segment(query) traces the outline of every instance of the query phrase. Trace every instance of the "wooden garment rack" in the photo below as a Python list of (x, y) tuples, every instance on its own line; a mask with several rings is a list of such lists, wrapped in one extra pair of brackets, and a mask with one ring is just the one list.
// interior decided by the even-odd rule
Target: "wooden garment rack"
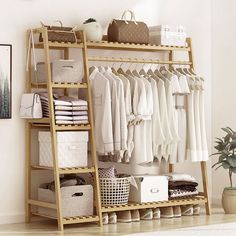
[[(59, 230), (63, 230), (64, 225), (69, 224), (91, 222), (96, 222), (102, 227), (102, 212), (112, 212), (137, 209), (153, 208), (170, 206), (196, 204), (205, 204), (206, 213), (209, 215), (211, 213), (207, 180), (207, 173), (206, 162), (201, 162), (201, 167), (203, 186), (203, 192), (196, 196), (191, 198), (165, 201), (139, 204), (140, 203), (130, 203), (126, 205), (103, 207), (101, 206), (98, 173), (98, 165), (97, 161), (94, 134), (92, 103), (91, 93), (89, 79), (89, 61), (120, 62), (178, 65), (190, 66), (194, 70), (194, 63), (192, 49), (192, 43), (190, 38), (187, 39), (188, 46), (184, 47), (161, 46), (151, 45), (99, 42), (86, 42), (85, 34), (81, 31), (81, 41), (77, 43), (61, 43), (48, 41), (47, 29), (43, 27), (42, 28), (34, 29), (33, 32), (35, 35), (42, 33), (44, 39), (44, 43), (35, 43), (35, 48), (44, 49), (45, 55), (45, 60), (47, 72), (47, 83), (33, 83), (31, 77), (31, 70), (27, 74), (27, 82), (26, 86), (27, 92), (31, 92), (33, 88), (46, 88), (49, 94), (50, 118), (32, 119), (26, 121), (26, 197), (25, 201), (26, 209), (26, 221), (30, 222), (32, 216), (35, 215), (48, 218), (52, 218), (57, 220)], [(91, 216), (67, 217), (62, 217), (61, 200), (59, 176), (63, 174), (70, 174), (73, 173), (95, 173), (94, 183), (95, 189), (95, 202), (96, 214)], [(90, 133), (91, 151), (93, 163), (93, 167), (71, 168), (58, 168), (56, 131), (69, 131), (88, 130)], [(83, 89), (87, 91), (88, 104), (89, 108), (89, 125), (56, 125), (55, 122), (53, 100), (52, 96), (53, 90), (58, 88), (66, 90), (70, 88)], [(50, 49), (63, 51), (64, 59), (69, 59), (69, 48), (82, 50), (85, 78), (84, 83), (58, 83), (52, 82), (51, 73), (49, 53)], [(53, 168), (36, 165), (32, 165), (31, 158), (31, 133), (32, 129), (50, 129), (53, 143)], [(31, 176), (33, 170), (49, 170), (54, 172), (54, 179), (56, 186), (56, 204), (40, 201), (32, 199), (31, 188), (32, 180)], [(105, 57), (90, 57), (88, 54), (89, 49), (108, 50), (115, 50), (145, 52), (158, 52), (167, 53), (169, 56), (168, 60), (157, 60)], [(58, 216), (54, 217), (43, 215), (32, 211), (31, 206), (44, 207), (56, 210)], [(174, 61), (174, 51), (187, 52), (190, 60), (184, 61)], [(174, 165), (170, 163), (169, 168), (170, 172), (174, 172)], [(30, 54), (31, 59), (32, 46), (31, 44)], [(26, 37), (29, 38), (29, 31)]]

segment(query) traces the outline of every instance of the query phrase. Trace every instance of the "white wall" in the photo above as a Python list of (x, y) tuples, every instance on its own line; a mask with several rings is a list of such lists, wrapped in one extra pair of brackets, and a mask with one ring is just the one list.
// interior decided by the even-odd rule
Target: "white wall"
[[(105, 26), (112, 18), (116, 18), (120, 16), (124, 9), (134, 9), (137, 19), (145, 21), (148, 25), (153, 25), (165, 23), (178, 25), (181, 24), (186, 26), (190, 35), (193, 39), (196, 64), (196, 69), (206, 80), (207, 99), (206, 103), (208, 135), (208, 140), (210, 145), (211, 123), (211, 17), (211, 0), (181, 0), (177, 1), (165, 0), (149, 0), (143, 1), (139, 0), (119, 1), (103, 0), (99, 1), (83, 0), (49, 0), (12, 0), (1, 3), (0, 26), (1, 31), (0, 38), (0, 43), (9, 43), (13, 45), (13, 118), (10, 120), (0, 120), (0, 155), (1, 159), (0, 172), (0, 223), (7, 223), (23, 221), (24, 211), (24, 167), (25, 163), (24, 148), (24, 122), (18, 118), (18, 114), (20, 97), (24, 90), (25, 76), (25, 31), (30, 27), (38, 27), (40, 20), (46, 23), (50, 23), (54, 20), (60, 19), (67, 25), (72, 25), (83, 22), (86, 18), (93, 17), (99, 21)], [(197, 176), (201, 176), (197, 166), (191, 169), (187, 166), (188, 170), (194, 172)]]
[[(234, 68), (236, 67), (236, 49), (235, 45), (236, 31), (236, 25), (235, 16), (236, 2), (233, 0), (222, 1), (224, 0), (216, 0), (212, 2), (212, 37), (213, 41), (212, 48), (212, 61), (213, 65), (212, 76), (212, 89), (213, 93), (212, 102), (212, 118), (213, 137), (220, 137), (224, 135), (224, 132), (220, 128), (229, 126), (236, 130), (236, 114), (235, 107), (236, 93), (235, 95), (236, 88), (236, 84), (234, 72)], [(220, 204), (221, 196), (224, 187), (229, 186), (228, 172), (220, 169), (216, 171), (212, 171), (213, 187), (213, 197), (215, 203)]]

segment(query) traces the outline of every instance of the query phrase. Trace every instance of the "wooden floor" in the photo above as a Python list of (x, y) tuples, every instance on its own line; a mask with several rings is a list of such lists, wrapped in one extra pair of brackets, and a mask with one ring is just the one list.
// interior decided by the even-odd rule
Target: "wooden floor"
[(187, 216), (179, 218), (170, 219), (166, 219), (147, 221), (143, 221), (132, 223), (120, 223), (113, 225), (106, 225), (102, 228), (97, 227), (96, 224), (80, 225), (70, 225), (65, 227), (64, 233), (57, 231), (56, 222), (52, 220), (48, 221), (39, 221), (28, 224), (21, 223), (23, 224), (0, 225), (0, 235), (9, 235), (13, 236), (26, 235), (32, 235), (37, 236), (42, 235), (46, 236), (53, 235), (64, 235), (68, 236), (83, 235), (97, 235), (95, 236), (104, 235), (125, 235), (134, 233), (159, 231), (184, 228), (198, 226), (236, 222), (236, 215), (227, 215), (223, 213), (222, 209), (214, 208), (212, 216), (207, 216), (203, 213), (199, 216)]

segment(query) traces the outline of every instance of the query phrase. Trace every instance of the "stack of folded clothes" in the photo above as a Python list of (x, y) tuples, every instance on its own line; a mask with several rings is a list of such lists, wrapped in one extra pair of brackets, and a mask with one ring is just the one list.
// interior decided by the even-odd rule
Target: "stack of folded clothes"
[[(56, 124), (63, 124), (67, 125), (76, 124), (88, 124), (88, 105), (87, 101), (70, 97), (64, 96), (60, 96), (56, 94), (53, 95), (54, 99), (54, 104), (55, 118)], [(42, 105), (43, 115), (45, 117), (49, 117), (49, 110), (48, 97), (47, 93), (41, 93), (40, 96)]]
[(198, 191), (196, 187), (198, 186), (198, 184), (193, 176), (186, 174), (177, 174), (173, 173), (175, 174), (167, 174), (167, 175), (169, 178), (169, 197), (170, 199), (177, 198), (184, 198), (193, 196), (198, 195), (199, 192)]

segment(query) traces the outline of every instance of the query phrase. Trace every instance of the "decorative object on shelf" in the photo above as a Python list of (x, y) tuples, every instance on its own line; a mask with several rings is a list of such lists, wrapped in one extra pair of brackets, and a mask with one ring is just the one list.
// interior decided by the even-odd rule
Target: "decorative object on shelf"
[(12, 111), (11, 112), (12, 106), (12, 91), (11, 93), (12, 87), (12, 45), (6, 44), (0, 44), (0, 119), (11, 119)]
[(43, 117), (43, 115), (41, 101), (39, 94), (35, 93), (30, 93), (26, 94), (23, 94), (21, 99), (20, 112), (20, 117), (26, 119), (38, 119)]
[[(135, 20), (135, 16), (133, 12), (129, 10), (126, 10), (123, 14), (121, 18), (121, 20), (113, 19), (113, 21), (109, 24), (108, 31), (108, 41), (110, 42), (131, 43), (148, 44), (149, 42), (149, 30), (147, 26), (144, 22), (138, 22)], [(131, 18), (129, 21), (126, 18), (126, 14), (130, 12)]]
[(222, 128), (222, 130), (227, 133), (224, 137), (220, 138), (216, 138), (216, 144), (215, 148), (217, 151), (216, 153), (212, 154), (212, 156), (214, 155), (218, 156), (218, 160), (212, 167), (212, 168), (216, 167), (216, 170), (221, 167), (222, 167), (227, 171), (228, 171), (230, 183), (230, 187), (225, 187), (222, 196), (222, 205), (226, 214), (236, 214), (236, 187), (233, 187), (233, 181), (232, 177), (233, 173), (236, 173), (236, 131), (233, 131), (230, 127)]
[(81, 27), (81, 29), (85, 32), (87, 40), (90, 41), (101, 41), (103, 36), (103, 30), (101, 24), (94, 19), (92, 18), (90, 18), (84, 22)]
[[(76, 43), (77, 40), (75, 32), (73, 31), (73, 27), (64, 27), (61, 21), (54, 21), (57, 22), (61, 25), (59, 26), (54, 26), (50, 25), (50, 26), (43, 24), (45, 23), (40, 22), (42, 26), (47, 28), (48, 34), (48, 40), (52, 42), (65, 42)], [(39, 36), (39, 41), (42, 42), (43, 42), (43, 36), (41, 32)]]
[(178, 46), (185, 47), (186, 45), (186, 32), (185, 27), (181, 26), (177, 26), (161, 25), (157, 25), (159, 26), (155, 26), (149, 27), (149, 39), (150, 44), (159, 45), (174, 46)]

